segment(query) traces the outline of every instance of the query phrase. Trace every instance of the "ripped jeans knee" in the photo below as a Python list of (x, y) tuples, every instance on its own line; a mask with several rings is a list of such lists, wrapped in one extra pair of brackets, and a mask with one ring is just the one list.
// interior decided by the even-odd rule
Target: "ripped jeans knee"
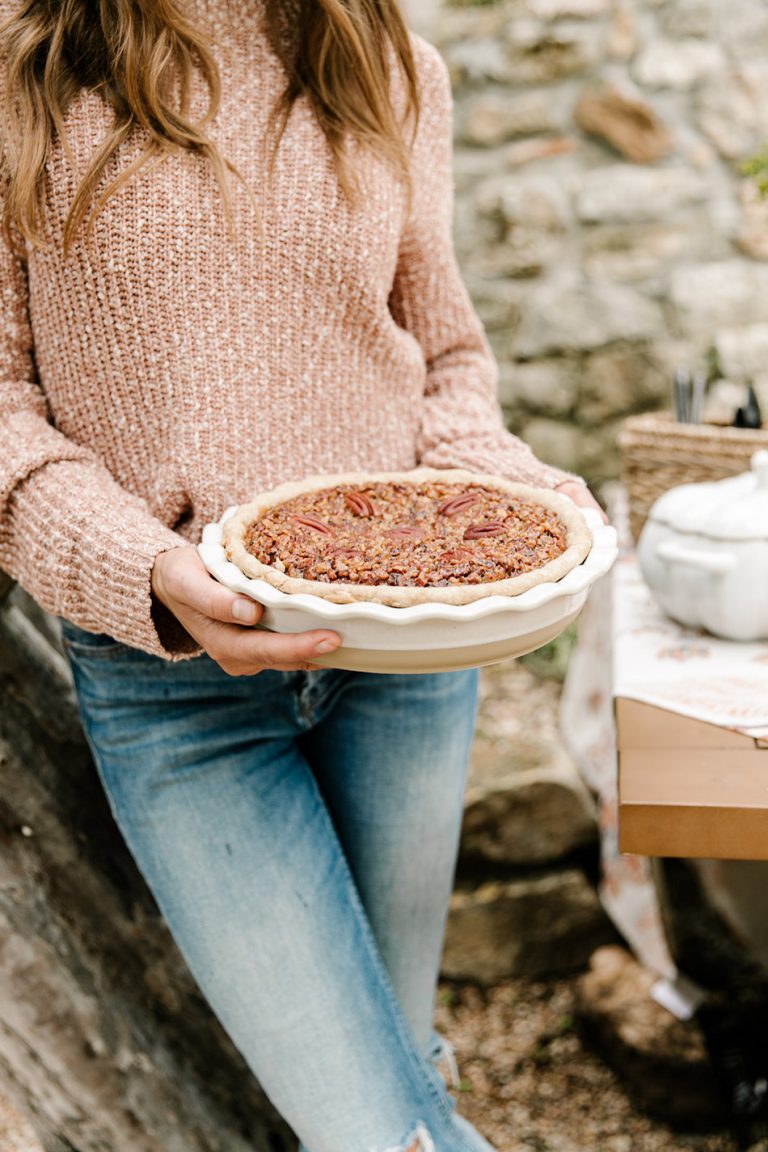
[(428, 1130), (424, 1124), (418, 1123), (409, 1133), (401, 1145), (396, 1148), (386, 1150), (386, 1152), (435, 1152), (435, 1146), (431, 1136)]
[[(434, 1030), (424, 1053), (425, 1060), (437, 1070), (444, 1064), (448, 1074), (449, 1087), (457, 1088), (459, 1083), (458, 1070), (453, 1045)], [(394, 1148), (386, 1149), (385, 1152), (436, 1152), (435, 1142), (428, 1128), (423, 1122), (419, 1121), (411, 1128), (401, 1144)], [(455, 1107), (455, 1102), (451, 1099), (451, 1106)]]
[(459, 1090), (460, 1080), (454, 1046), (437, 1032), (433, 1030), (428, 1048), (425, 1054), (428, 1061), (437, 1069), (444, 1065), (447, 1072), (446, 1085), (454, 1090)]

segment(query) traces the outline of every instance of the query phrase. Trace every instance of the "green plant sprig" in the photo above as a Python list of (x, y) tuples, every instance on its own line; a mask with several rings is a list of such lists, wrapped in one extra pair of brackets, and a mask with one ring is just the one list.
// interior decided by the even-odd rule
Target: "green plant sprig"
[(768, 197), (768, 144), (760, 152), (742, 164), (741, 170), (744, 175), (753, 178), (756, 182), (758, 189), (762, 197)]

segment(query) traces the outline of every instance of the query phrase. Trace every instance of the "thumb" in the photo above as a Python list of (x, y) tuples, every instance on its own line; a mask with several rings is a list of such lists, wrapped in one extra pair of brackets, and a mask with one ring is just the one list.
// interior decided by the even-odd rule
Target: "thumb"
[(186, 605), (209, 619), (227, 623), (237, 623), (243, 625), (254, 625), (258, 623), (264, 611), (263, 606), (249, 597), (232, 592), (213, 578), (207, 571), (199, 557), (195, 555), (194, 562), (185, 570), (182, 583), (182, 593), (180, 597)]

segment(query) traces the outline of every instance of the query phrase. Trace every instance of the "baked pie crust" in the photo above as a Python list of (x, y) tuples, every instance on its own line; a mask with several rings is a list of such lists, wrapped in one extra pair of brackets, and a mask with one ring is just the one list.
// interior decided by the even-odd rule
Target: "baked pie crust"
[[(227, 556), (246, 576), (265, 581), (286, 594), (312, 594), (336, 603), (367, 601), (398, 607), (427, 603), (462, 605), (493, 595), (516, 596), (541, 583), (557, 582), (585, 559), (592, 545), (592, 535), (579, 509), (566, 497), (552, 491), (466, 471), (419, 468), (408, 472), (356, 473), (311, 477), (299, 482), (286, 483), (237, 508), (223, 526), (223, 544)], [(474, 567), (472, 582), (463, 582), (459, 573), (433, 584), (344, 582), (343, 575), (329, 571), (324, 558), (340, 551), (366, 556), (385, 546), (397, 542), (389, 580), (403, 579), (396, 569), (417, 565), (420, 554), (448, 545), (440, 558), (443, 576), (454, 552), (460, 556), (455, 568)], [(506, 571), (522, 566), (524, 570), (483, 581), (477, 566), (499, 567), (500, 544), (503, 552), (504, 523), (498, 518), (499, 499), (504, 504), (511, 522), (541, 521), (542, 561), (526, 544), (524, 558), (514, 557), (514, 540)], [(293, 563), (288, 551), (265, 564), (247, 546), (262, 521), (268, 541), (274, 537), (273, 509), (279, 518), (283, 535), (289, 531), (303, 555), (311, 554), (310, 565), (322, 569), (325, 579), (306, 579), (280, 569)], [(411, 487), (422, 510), (406, 524), (384, 526), (390, 507), (390, 485), (393, 505)], [(332, 503), (338, 510), (328, 522), (312, 514), (312, 503), (299, 498), (318, 493), (318, 500)], [(348, 540), (351, 531), (359, 550), (334, 548), (332, 540), (341, 533)], [(482, 515), (483, 500), (496, 508), (496, 520)], [(383, 486), (385, 510), (376, 507), (376, 486)], [(276, 511), (279, 505), (299, 500), (295, 511)], [(434, 501), (434, 530), (424, 506)], [(433, 556), (426, 559), (425, 566), (438, 563)], [(408, 562), (400, 564), (398, 554)]]

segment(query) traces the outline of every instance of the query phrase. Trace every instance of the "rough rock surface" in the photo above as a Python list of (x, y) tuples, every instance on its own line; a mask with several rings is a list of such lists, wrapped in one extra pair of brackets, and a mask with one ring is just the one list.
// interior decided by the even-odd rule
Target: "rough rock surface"
[(467, 791), (458, 880), (449, 915), (443, 965), (444, 975), (490, 983), (509, 976), (548, 974), (582, 967), (595, 947), (615, 937), (583, 867), (594, 870), (597, 833), (592, 800), (563, 745), (558, 728), (559, 681), (573, 637), (570, 632), (557, 644), (523, 661), (511, 661), (482, 670), (481, 697)]
[(611, 84), (606, 84), (599, 88), (585, 91), (576, 105), (575, 116), (577, 124), (587, 132), (602, 138), (629, 160), (639, 163), (655, 163), (673, 151), (674, 145), (672, 137), (659, 116), (648, 102)]
[(466, 798), (462, 843), (462, 853), (480, 856), (486, 860), (515, 864), (538, 864), (557, 860), (584, 846), (596, 844), (596, 824), (591, 798), (573, 769), (569, 766), (562, 768), (552, 767), (514, 772), (470, 789)]
[(593, 801), (563, 745), (558, 732), (557, 717), (559, 686), (554, 679), (540, 679), (520, 660), (484, 669), (481, 681), (481, 700), (465, 804), (461, 855), (494, 863), (523, 866), (557, 865), (579, 849), (596, 846), (597, 832)]
[(0, 1149), (4, 1152), (44, 1152), (33, 1131), (27, 1123), (16, 1111), (4, 1096), (0, 1095)]

